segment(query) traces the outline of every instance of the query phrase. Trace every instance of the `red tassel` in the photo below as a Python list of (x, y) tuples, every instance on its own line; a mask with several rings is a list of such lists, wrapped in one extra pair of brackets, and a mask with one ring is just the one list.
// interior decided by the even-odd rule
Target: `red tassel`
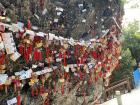
[(113, 42), (109, 42), (108, 44), (108, 48), (111, 49), (113, 46)]
[(98, 80), (98, 77), (95, 77), (95, 82), (99, 81)]
[(64, 94), (64, 85), (62, 83), (61, 89), (61, 93)]
[(84, 57), (81, 57), (80, 62), (80, 64), (84, 64)]
[(107, 71), (110, 72), (110, 67), (107, 67)]
[(37, 61), (38, 59), (38, 53), (37, 49), (35, 49), (34, 54), (34, 61)]
[(38, 50), (40, 49), (35, 49), (34, 54), (34, 61), (38, 61), (42, 60), (42, 55), (40, 51)]
[(79, 63), (79, 59), (77, 59), (76, 61), (78, 68), (80, 66)]
[(66, 52), (64, 52), (63, 57), (64, 63), (63, 61), (64, 66), (67, 66), (66, 59)]
[(20, 105), (20, 95), (18, 95), (17, 98), (17, 105)]
[(21, 43), (19, 46), (19, 52), (22, 56), (24, 53), (24, 47)]
[(97, 59), (97, 55), (96, 51), (93, 51), (92, 53), (92, 57), (95, 59)]
[(31, 91), (31, 95), (34, 96), (36, 95), (37, 97), (38, 93), (37, 87), (35, 90), (32, 86)]
[(27, 64), (28, 62), (29, 64), (29, 54), (26, 48), (24, 50), (24, 58)]
[(28, 53), (31, 54), (32, 54), (33, 48), (31, 44), (27, 49)]
[(88, 53), (86, 52), (83, 57), (83, 60), (87, 59), (88, 55)]
[(46, 58), (49, 58), (50, 54), (50, 50), (47, 46), (46, 51)]
[(54, 83), (54, 94), (56, 91), (56, 80)]
[(38, 89), (36, 87), (35, 92), (36, 97), (38, 94)]
[(102, 72), (99, 72), (99, 77), (102, 78)]
[(80, 80), (82, 80), (84, 76), (82, 72), (80, 70), (79, 74), (80, 76)]
[(104, 79), (106, 77), (106, 73), (104, 73), (103, 75)]
[(34, 90), (32, 86), (31, 91), (31, 95), (34, 96)]
[(69, 77), (69, 73), (65, 72), (64, 75), (64, 79), (65, 77), (67, 81)]
[(22, 33), (19, 29), (18, 34), (19, 34), (19, 38), (22, 38), (24, 33), (25, 33), (25, 29)]
[(2, 52), (0, 59), (0, 64), (3, 65), (5, 63), (5, 59), (6, 55)]
[(51, 105), (49, 103), (49, 99), (47, 98), (44, 103), (44, 105)]
[(49, 59), (50, 54), (50, 50), (47, 46), (46, 51), (46, 57), (50, 68), (50, 57)]
[(92, 84), (92, 77), (91, 75), (88, 81), (88, 85), (91, 86)]
[(3, 89), (3, 85), (0, 84), (0, 90), (2, 90)]
[(75, 54), (74, 52), (75, 58), (77, 56), (78, 52), (78, 50), (79, 46), (77, 44), (75, 47)]
[(59, 58), (61, 59), (62, 58), (62, 54), (60, 52), (59, 54)]
[(45, 93), (45, 89), (44, 86), (40, 86), (40, 94), (41, 94)]
[(27, 27), (30, 31), (31, 27), (31, 23), (29, 19), (28, 20)]

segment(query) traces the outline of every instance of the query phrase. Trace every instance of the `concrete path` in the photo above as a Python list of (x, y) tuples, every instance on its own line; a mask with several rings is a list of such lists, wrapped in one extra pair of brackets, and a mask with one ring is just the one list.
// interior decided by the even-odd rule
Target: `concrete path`
[[(122, 97), (122, 101), (123, 105), (140, 105), (140, 88), (134, 90), (130, 93), (128, 93), (121, 96)], [(117, 99), (115, 99), (117, 98), (113, 99), (104, 103), (105, 104), (100, 104), (103, 105), (119, 105), (117, 103)]]

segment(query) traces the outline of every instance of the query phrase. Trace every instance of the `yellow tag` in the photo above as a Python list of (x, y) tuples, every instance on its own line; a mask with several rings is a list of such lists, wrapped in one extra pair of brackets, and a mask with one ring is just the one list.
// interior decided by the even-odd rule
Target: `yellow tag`
[(0, 16), (1, 21), (2, 20), (6, 19), (6, 17)]
[(44, 96), (47, 97), (48, 95), (48, 93), (44, 93)]
[(59, 79), (60, 83), (64, 83), (66, 81), (63, 79)]

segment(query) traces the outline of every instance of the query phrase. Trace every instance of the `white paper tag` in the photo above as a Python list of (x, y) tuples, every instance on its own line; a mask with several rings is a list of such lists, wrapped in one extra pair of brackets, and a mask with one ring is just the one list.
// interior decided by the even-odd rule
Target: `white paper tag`
[(8, 54), (13, 54), (14, 53), (16, 48), (15, 47), (15, 43), (14, 42), (12, 33), (2, 33), (3, 42), (6, 50), (7, 55)]
[(42, 11), (42, 15), (45, 15), (47, 13), (47, 9), (46, 8)]
[(83, 8), (82, 12), (86, 12), (88, 10), (84, 9)]
[(59, 11), (63, 12), (64, 10), (64, 9), (60, 7), (56, 7), (56, 10)]
[(10, 56), (10, 60), (11, 58), (14, 62), (15, 61), (22, 55), (20, 53), (16, 52)]
[(57, 16), (60, 16), (62, 13), (63, 12), (57, 12)]
[(83, 7), (83, 4), (78, 4), (79, 7)]
[(6, 74), (0, 74), (0, 85), (4, 84), (6, 81), (8, 77), (8, 75)]
[(4, 45), (3, 42), (0, 42), (0, 49), (4, 49)]
[(54, 19), (54, 22), (58, 22), (58, 19)]
[(16, 97), (10, 100), (7, 100), (7, 104), (9, 105), (13, 105), (13, 104), (17, 103), (17, 98)]

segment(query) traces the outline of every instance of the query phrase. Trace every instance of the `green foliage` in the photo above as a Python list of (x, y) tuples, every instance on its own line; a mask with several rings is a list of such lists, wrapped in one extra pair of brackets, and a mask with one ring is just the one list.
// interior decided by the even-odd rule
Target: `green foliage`
[(132, 75), (133, 69), (136, 64), (135, 58), (134, 60), (133, 57), (132, 58), (131, 53), (129, 49), (125, 50), (123, 50), (122, 53), (122, 59), (120, 61), (119, 68), (114, 71), (112, 77), (112, 81), (111, 82), (119, 81), (120, 80), (126, 77), (128, 77)]
[(138, 27), (138, 21), (134, 21), (133, 23), (128, 24), (128, 26), (124, 28), (123, 29), (122, 38), (124, 39), (122, 47), (122, 55), (121, 53), (122, 59), (120, 61), (119, 69), (118, 67), (116, 70), (115, 69), (112, 75), (112, 79), (111, 82), (113, 82), (121, 80), (121, 79), (126, 77), (131, 76), (134, 69), (134, 65), (135, 67), (136, 65), (140, 60), (139, 53), (140, 55), (139, 51), (140, 53), (140, 45), (139, 47), (140, 40), (140, 36), (137, 32), (139, 28)]
[(139, 22), (138, 21), (134, 21), (134, 22), (129, 24), (128, 27), (124, 28), (123, 30), (123, 34), (125, 41), (124, 39), (123, 49), (127, 50), (125, 49), (129, 48), (133, 57), (134, 58), (135, 58), (138, 63), (140, 60), (139, 54), (140, 50), (140, 45), (139, 47), (140, 39), (140, 34), (138, 32), (139, 26), (138, 28), (139, 24), (138, 25)]
[(122, 0), (120, 1), (124, 4), (128, 3), (128, 0)]
[(139, 28), (138, 25), (139, 27), (138, 21), (134, 20), (134, 22), (128, 24), (128, 26), (123, 28), (123, 36), (124, 36), (126, 41), (128, 41), (128, 39), (132, 38), (135, 34), (135, 32), (137, 32)]

